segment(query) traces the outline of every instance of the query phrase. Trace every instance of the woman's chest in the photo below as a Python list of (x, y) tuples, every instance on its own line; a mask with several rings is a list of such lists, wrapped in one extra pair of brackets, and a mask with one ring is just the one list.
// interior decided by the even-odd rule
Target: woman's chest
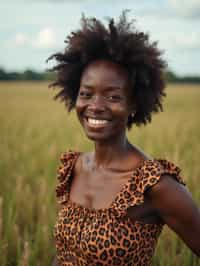
[[(70, 191), (69, 195), (70, 201), (77, 203), (82, 206), (87, 208), (100, 209), (111, 208), (117, 198), (121, 198), (122, 201), (126, 201), (127, 193), (128, 193), (126, 184), (130, 181), (130, 172), (122, 173), (113, 175), (106, 173), (102, 173), (83, 175), (80, 177), (74, 177), (72, 184), (70, 187)], [(142, 205), (133, 207), (129, 209), (127, 213), (130, 218), (144, 222), (148, 223), (157, 222), (157, 218), (152, 207), (148, 201), (146, 200)]]
[(86, 171), (77, 176), (73, 176), (73, 179), (70, 188), (70, 197), (69, 195), (71, 201), (76, 202), (86, 207), (91, 208), (99, 209), (106, 208), (110, 207), (112, 203), (116, 197), (130, 178), (131, 172), (121, 173), (114, 173), (107, 171), (101, 170), (103, 171)]
[(125, 265), (125, 259), (128, 264), (128, 258), (133, 261), (133, 259), (147, 244), (146, 249), (149, 244), (145, 243), (147, 238), (153, 249), (153, 247), (158, 235), (158, 228), (156, 225), (144, 224), (137, 222), (133, 222), (128, 218), (116, 218), (112, 211), (108, 209), (96, 212), (92, 210), (86, 209), (80, 206), (74, 206), (73, 203), (69, 203), (60, 211), (58, 220), (55, 229), (55, 235), (58, 245), (62, 246), (62, 249), (71, 252), (78, 252), (87, 259), (88, 263), (91, 259), (92, 262), (106, 261), (110, 258), (114, 258), (120, 262), (120, 265)]

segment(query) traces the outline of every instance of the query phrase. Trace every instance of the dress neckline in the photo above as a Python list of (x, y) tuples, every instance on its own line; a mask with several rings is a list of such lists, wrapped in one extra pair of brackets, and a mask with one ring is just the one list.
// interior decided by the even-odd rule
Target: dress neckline
[[(87, 207), (70, 199), (70, 194), (71, 186), (68, 186), (67, 189), (67, 204), (71, 205), (73, 208), (78, 209), (84, 210), (86, 212), (96, 213), (100, 213), (109, 212), (114, 206), (120, 194), (122, 194), (131, 182), (133, 182), (134, 177), (138, 175), (141, 170), (146, 164), (155, 162), (160, 160), (152, 159), (145, 159), (147, 160), (143, 160), (140, 165), (133, 169), (132, 172), (126, 182), (122, 185), (121, 189), (117, 192), (114, 198), (111, 202), (108, 207), (101, 208)], [(73, 158), (71, 161), (71, 167), (69, 168), (68, 177), (73, 179), (72, 173), (75, 166), (75, 164), (77, 160), (82, 153), (73, 151)]]

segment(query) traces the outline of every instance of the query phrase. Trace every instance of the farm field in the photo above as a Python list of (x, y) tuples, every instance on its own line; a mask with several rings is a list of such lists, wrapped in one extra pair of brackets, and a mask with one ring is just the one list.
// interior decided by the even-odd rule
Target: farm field
[[(48, 82), (0, 82), (0, 89), (0, 266), (50, 266), (55, 254), (55, 247), (53, 239), (53, 227), (55, 220), (57, 207), (55, 198), (56, 176), (56, 170), (59, 164), (59, 157), (62, 152), (68, 149), (86, 151), (92, 149), (92, 144), (85, 138), (74, 113), (68, 114), (63, 104), (53, 100), (56, 91), (48, 88)], [(164, 158), (173, 162), (182, 169), (182, 175), (198, 206), (200, 206), (200, 165), (199, 161), (200, 155), (200, 85), (168, 85), (167, 90), (167, 96), (164, 100), (164, 112), (153, 116), (152, 123), (144, 127), (133, 127), (128, 134), (130, 140), (144, 150), (148, 154), (155, 158)], [(159, 241), (154, 259), (153, 266), (199, 266), (200, 262), (175, 234), (165, 227)]]

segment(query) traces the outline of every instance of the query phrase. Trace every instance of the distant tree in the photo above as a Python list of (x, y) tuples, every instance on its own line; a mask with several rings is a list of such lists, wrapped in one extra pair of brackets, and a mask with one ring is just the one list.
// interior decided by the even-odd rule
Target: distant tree
[[(28, 69), (23, 72), (9, 72), (5, 71), (3, 67), (0, 67), (0, 81), (4, 81), (9, 80), (13, 81), (18, 80), (31, 80), (36, 81), (45, 80), (54, 80), (55, 78), (55, 73), (49, 71), (39, 72)], [(172, 83), (191, 83), (200, 84), (200, 76), (192, 76), (178, 77), (175, 73), (170, 70), (168, 70), (167, 72), (166, 70), (165, 77), (166, 81)]]
[(8, 80), (12, 80), (13, 81), (17, 80), (21, 80), (21, 74), (17, 72), (11, 72), (7, 74), (8, 78)]
[(7, 74), (3, 68), (0, 68), (0, 80), (5, 80), (7, 76)]
[(34, 71), (30, 70), (26, 70), (22, 75), (22, 79), (25, 80), (42, 80), (44, 79), (44, 75), (45, 74), (41, 73)]
[(165, 76), (167, 82), (177, 82), (178, 81), (178, 77), (171, 71), (166, 71)]
[(194, 76), (186, 76), (182, 78), (181, 77), (180, 82), (185, 83), (194, 83), (195, 84), (200, 83), (200, 77)]
[(55, 78), (55, 73), (48, 71), (47, 71), (43, 73), (44, 77), (44, 80), (54, 80)]

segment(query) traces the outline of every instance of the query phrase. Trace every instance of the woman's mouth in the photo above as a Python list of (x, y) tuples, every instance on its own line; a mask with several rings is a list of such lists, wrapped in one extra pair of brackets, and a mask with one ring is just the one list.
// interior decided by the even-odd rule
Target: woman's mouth
[(94, 127), (97, 128), (106, 126), (109, 122), (108, 120), (102, 119), (87, 118), (87, 122), (90, 127)]

